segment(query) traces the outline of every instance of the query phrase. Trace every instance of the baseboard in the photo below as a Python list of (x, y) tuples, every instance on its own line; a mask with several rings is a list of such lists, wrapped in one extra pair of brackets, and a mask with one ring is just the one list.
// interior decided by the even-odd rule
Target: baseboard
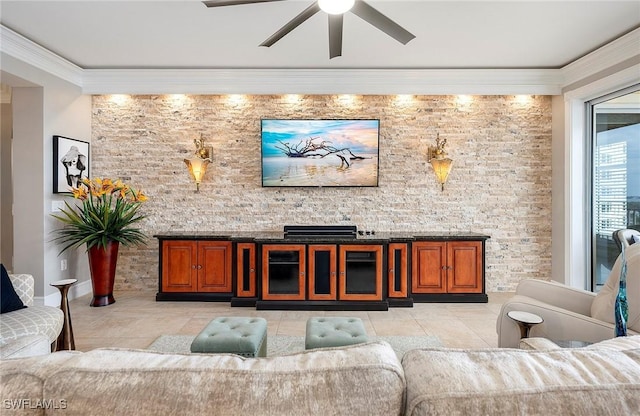
[[(88, 294), (92, 293), (92, 288), (90, 279), (85, 281), (76, 283), (69, 290), (68, 295), (68, 299), (72, 300)], [(34, 297), (34, 304), (39, 305), (56, 306), (60, 306), (60, 302), (61, 298), (59, 291), (57, 291), (45, 297)]]
[(77, 283), (70, 288), (68, 296), (69, 296), (69, 300), (75, 299), (88, 294), (92, 294), (92, 287), (91, 280), (86, 280), (81, 282)]

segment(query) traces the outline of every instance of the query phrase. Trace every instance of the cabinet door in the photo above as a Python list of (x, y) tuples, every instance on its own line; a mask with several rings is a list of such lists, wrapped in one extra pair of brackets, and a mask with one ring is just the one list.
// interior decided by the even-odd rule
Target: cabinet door
[(406, 243), (392, 243), (388, 245), (388, 297), (393, 298), (407, 298), (407, 251), (408, 251)]
[(310, 245), (308, 250), (309, 284), (309, 300), (336, 300), (336, 286), (337, 250), (335, 245)]
[(447, 287), (448, 293), (483, 293), (483, 288), (482, 279), (483, 267), (482, 242), (476, 241), (458, 241), (456, 242), (449, 242), (448, 254)]
[(162, 286), (161, 290), (164, 292), (195, 292), (197, 288), (197, 242), (193, 241), (173, 240), (166, 240), (162, 242)]
[(198, 273), (198, 279), (197, 292), (207, 292), (226, 293), (232, 291), (232, 259), (231, 242), (211, 241), (200, 241), (198, 244), (198, 263), (197, 267)]
[(339, 300), (382, 300), (382, 245), (341, 245), (340, 252)]
[(238, 297), (256, 297), (256, 275), (255, 270), (256, 266), (255, 249), (255, 243), (237, 243), (237, 258), (236, 291)]
[(412, 293), (447, 293), (446, 277), (447, 253), (446, 255), (447, 246), (446, 242), (414, 242), (412, 250)]
[(262, 300), (304, 300), (306, 295), (305, 272), (306, 265), (305, 258), (305, 245), (299, 245), (289, 244), (277, 245), (262, 245)]

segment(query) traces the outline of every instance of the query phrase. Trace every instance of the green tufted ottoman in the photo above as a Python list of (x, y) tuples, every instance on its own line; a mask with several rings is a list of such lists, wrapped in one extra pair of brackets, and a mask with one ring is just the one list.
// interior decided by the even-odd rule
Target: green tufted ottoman
[(267, 347), (267, 324), (266, 320), (262, 318), (244, 317), (219, 317), (212, 320), (200, 333), (193, 341), (191, 345), (191, 352), (196, 353), (230, 353), (239, 355), (245, 357), (266, 357)]
[(325, 347), (333, 347), (349, 345), (367, 342), (368, 338), (361, 318), (347, 317), (315, 317), (307, 320), (305, 342), (305, 349), (311, 349)]

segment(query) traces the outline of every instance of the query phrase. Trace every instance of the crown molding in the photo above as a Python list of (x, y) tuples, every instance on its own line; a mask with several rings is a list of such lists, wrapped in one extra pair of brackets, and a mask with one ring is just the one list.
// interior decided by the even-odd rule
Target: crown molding
[(598, 79), (575, 88), (569, 89), (563, 93), (565, 100), (573, 100), (588, 101), (606, 94), (614, 90), (622, 89), (636, 84), (640, 82), (640, 63), (616, 72), (610, 75), (602, 77)]
[(179, 93), (202, 94), (283, 94), (287, 93), (310, 94), (496, 94), (559, 94), (561, 90), (561, 77), (558, 70), (502, 69), (319, 69), (83, 69), (0, 24), (1, 52), (81, 87), (84, 94), (160, 94)]
[(419, 94), (467, 94), (500, 95), (521, 94), (558, 95), (589, 80), (626, 63), (633, 64), (640, 56), (640, 27), (560, 69), (268, 69), (83, 69), (0, 24), (0, 51), (37, 68), (81, 87), (84, 94), (167, 94), (171, 93), (200, 94)]
[(378, 94), (485, 94), (489, 95), (522, 94), (555, 95), (561, 93), (561, 76), (558, 70), (498, 69), (458, 69), (454, 70), (436, 69), (263, 69), (141, 70), (116, 69), (112, 70), (85, 70), (83, 92), (87, 94), (167, 94), (171, 93), (202, 94)]
[(56, 54), (2, 25), (0, 25), (0, 52), (4, 53), (39, 69), (81, 87), (83, 78), (83, 70), (78, 66), (62, 58)]
[(575, 61), (562, 68), (563, 86), (567, 87), (600, 73), (626, 61), (632, 61), (640, 59), (640, 27), (630, 32)]

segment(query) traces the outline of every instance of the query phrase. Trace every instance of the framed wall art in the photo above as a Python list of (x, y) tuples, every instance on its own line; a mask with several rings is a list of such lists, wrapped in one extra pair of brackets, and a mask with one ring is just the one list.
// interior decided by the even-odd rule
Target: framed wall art
[(294, 120), (263, 119), (261, 123), (262, 175), (262, 187), (378, 187), (379, 123), (378, 119)]
[(78, 186), (83, 179), (89, 178), (90, 174), (90, 157), (89, 159), (90, 143), (83, 141), (57, 135), (53, 137), (53, 193), (70, 193), (72, 188)]

